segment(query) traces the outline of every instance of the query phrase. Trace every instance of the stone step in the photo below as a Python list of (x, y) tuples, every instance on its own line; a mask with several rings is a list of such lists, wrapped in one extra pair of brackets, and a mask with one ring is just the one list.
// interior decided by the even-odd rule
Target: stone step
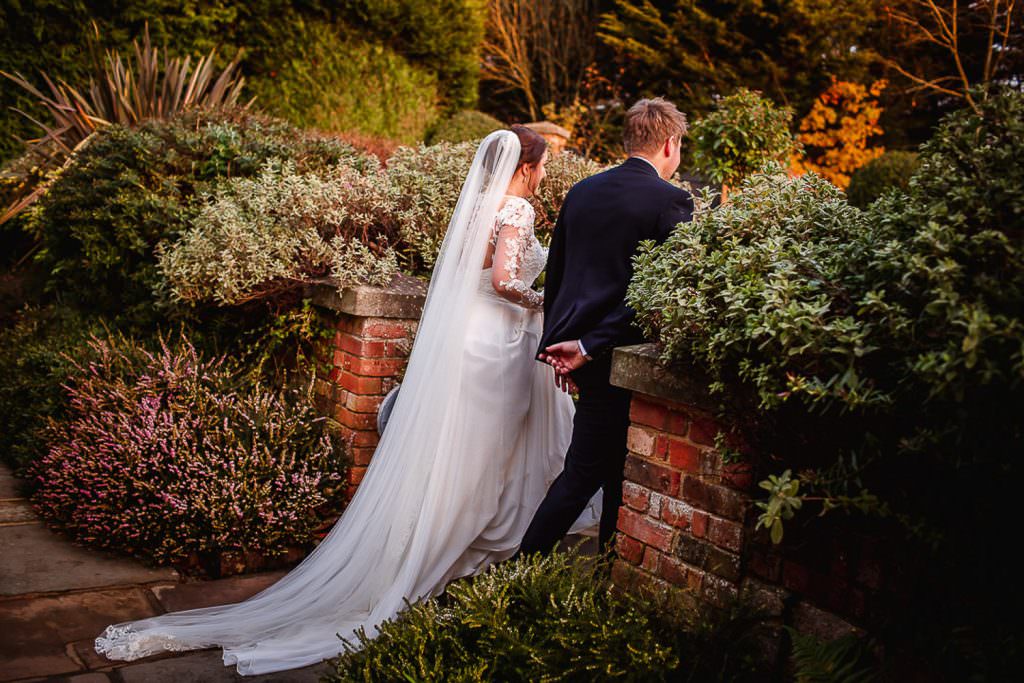
[(71, 540), (50, 530), (41, 524), (0, 525), (0, 596), (12, 596), (33, 593), (41, 593), (158, 582), (178, 582), (178, 572), (168, 568), (147, 568), (135, 559), (74, 545)]

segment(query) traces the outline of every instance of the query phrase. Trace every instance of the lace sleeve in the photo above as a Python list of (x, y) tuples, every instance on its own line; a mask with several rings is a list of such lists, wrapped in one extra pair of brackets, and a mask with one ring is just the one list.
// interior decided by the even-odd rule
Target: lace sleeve
[(527, 202), (517, 202), (513, 205), (507, 206), (499, 212), (496, 228), (495, 245), (492, 276), (492, 284), (496, 292), (504, 298), (529, 308), (541, 308), (543, 304), (543, 296), (534, 290), (519, 277), (522, 258), (533, 237), (533, 207)]

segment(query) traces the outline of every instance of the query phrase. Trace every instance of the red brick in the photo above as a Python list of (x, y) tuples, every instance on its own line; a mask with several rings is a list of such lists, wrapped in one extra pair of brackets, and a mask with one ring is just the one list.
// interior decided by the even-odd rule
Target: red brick
[(339, 407), (335, 413), (335, 419), (341, 424), (354, 430), (376, 430), (376, 415), (371, 413), (358, 413), (351, 411), (344, 407)]
[(663, 555), (659, 565), (659, 575), (667, 581), (675, 585), (686, 587), (688, 583), (689, 568), (686, 564), (668, 555)]
[(652, 427), (658, 430), (663, 430), (667, 422), (668, 410), (664, 405), (647, 400), (640, 396), (634, 395), (631, 405), (630, 416), (631, 423)]
[(342, 372), (341, 368), (337, 367), (332, 367), (328, 374), (328, 380), (333, 383), (338, 383), (340, 380)]
[(698, 538), (703, 538), (706, 536), (708, 523), (708, 515), (702, 511), (694, 510), (692, 514), (691, 523), (691, 531), (692, 535)]
[(641, 565), (643, 569), (653, 574), (659, 574), (658, 570), (660, 554), (653, 548), (649, 546), (645, 548)]
[(670, 439), (668, 445), (668, 462), (675, 467), (686, 472), (695, 473), (699, 471), (700, 458), (701, 454), (699, 450), (691, 444), (677, 439)]
[(708, 483), (694, 476), (686, 476), (682, 483), (682, 499), (694, 507), (699, 508), (720, 516), (735, 520), (742, 520), (749, 499), (745, 495), (728, 488)]
[(354, 447), (349, 450), (349, 454), (352, 460), (352, 463), (357, 466), (367, 466), (371, 461), (373, 455), (374, 455), (376, 448), (371, 446), (364, 446), (362, 447)]
[(651, 519), (641, 513), (623, 507), (619, 509), (618, 524), (618, 529), (624, 533), (648, 545), (661, 550), (668, 551), (671, 546), (673, 534), (672, 528)]
[(348, 356), (345, 352), (340, 349), (334, 349), (332, 356), (332, 362), (335, 367), (339, 368), (343, 368), (346, 360)]
[(666, 435), (660, 434), (656, 436), (653, 458), (660, 461), (667, 461), (668, 453), (669, 439)]
[(625, 479), (639, 484), (653, 491), (657, 491), (671, 495), (675, 495), (678, 491), (681, 476), (679, 472), (653, 462), (641, 459), (632, 455), (628, 455), (624, 471)]
[(735, 463), (723, 466), (723, 483), (733, 488), (744, 491), (751, 491), (754, 487), (752, 467), (746, 463)]
[(405, 365), (405, 360), (401, 359), (379, 358), (362, 358), (347, 354), (342, 369), (357, 375), (367, 377), (388, 377), (393, 376), (401, 372)]
[(362, 326), (362, 334), (367, 337), (389, 339), (398, 339), (412, 336), (411, 329), (407, 323), (381, 319), (367, 319)]
[(615, 551), (618, 558), (635, 565), (639, 565), (641, 563), (645, 546), (639, 541), (623, 534), (618, 533), (615, 544)]
[(380, 395), (384, 393), (382, 379), (375, 377), (362, 377), (350, 372), (342, 372), (337, 379), (337, 383), (343, 388), (358, 395)]
[(358, 485), (362, 480), (366, 471), (366, 467), (350, 467), (348, 473), (348, 480), (350, 484), (358, 486)]
[(721, 481), (722, 467), (722, 460), (720, 455), (714, 450), (705, 448), (700, 455), (700, 465), (699, 469), (701, 474), (710, 475)]
[(710, 516), (708, 524), (707, 537), (709, 541), (718, 546), (736, 552), (740, 552), (742, 545), (742, 526), (738, 523)]
[(629, 507), (640, 512), (645, 512), (648, 508), (650, 497), (650, 491), (637, 484), (628, 481), (623, 483), (623, 503)]
[(687, 434), (689, 423), (689, 415), (676, 411), (670, 411), (666, 428), (666, 431), (673, 435), (682, 437)]
[(409, 344), (403, 340), (389, 341), (368, 339), (344, 333), (341, 337), (340, 348), (348, 353), (361, 358), (403, 358), (407, 356), (409, 351)]
[(654, 452), (655, 444), (655, 435), (646, 429), (635, 426), (629, 426), (627, 433), (627, 446), (628, 450), (637, 455), (643, 457), (652, 457)]
[(383, 396), (362, 396), (355, 394), (348, 394), (344, 403), (345, 407), (353, 412), (362, 413), (372, 413), (376, 415), (383, 400)]
[(697, 444), (711, 446), (715, 446), (715, 436), (719, 430), (718, 425), (712, 420), (708, 418), (694, 418), (691, 422), (688, 434), (690, 440)]
[(379, 438), (375, 430), (359, 431), (351, 431), (351, 447), (374, 447), (377, 445)]
[(662, 502), (660, 518), (667, 523), (673, 526), (684, 530), (690, 528), (690, 521), (694, 512), (692, 508), (684, 503), (673, 498), (666, 497)]

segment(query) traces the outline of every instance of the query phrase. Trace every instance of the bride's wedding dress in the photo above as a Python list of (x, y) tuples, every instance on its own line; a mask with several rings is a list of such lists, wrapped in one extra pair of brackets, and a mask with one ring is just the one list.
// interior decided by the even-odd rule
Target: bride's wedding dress
[[(519, 156), (519, 139), (509, 131), (490, 134), (481, 144), (459, 200), (436, 265), (404, 381), (389, 422), (361, 485), (333, 530), (303, 562), (271, 587), (241, 603), (178, 612), (108, 627), (96, 641), (96, 651), (113, 659), (135, 659), (164, 651), (221, 646), (225, 664), (236, 664), (240, 674), (256, 674), (302, 667), (337, 655), (359, 627), (374, 635), (376, 625), (395, 616), (406, 604), (441, 592), (449, 580), (473, 574), (514, 553), (550, 483), (559, 474), (571, 435), (574, 408), (570, 397), (555, 388), (552, 368), (533, 359), (541, 333), (541, 295), (529, 287), (545, 266), (546, 254), (533, 233), (533, 209), (524, 198), (504, 195)], [(598, 496), (574, 529), (593, 528), (600, 516)], [(493, 267), (482, 268), (493, 251)]]

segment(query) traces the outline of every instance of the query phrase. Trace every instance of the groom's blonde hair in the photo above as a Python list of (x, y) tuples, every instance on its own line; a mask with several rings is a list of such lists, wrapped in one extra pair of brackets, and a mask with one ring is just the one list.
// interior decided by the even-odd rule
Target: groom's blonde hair
[(626, 154), (643, 153), (653, 153), (671, 136), (683, 137), (687, 131), (687, 124), (685, 115), (679, 111), (674, 104), (660, 97), (648, 99), (642, 99), (637, 102), (627, 111), (623, 136)]

